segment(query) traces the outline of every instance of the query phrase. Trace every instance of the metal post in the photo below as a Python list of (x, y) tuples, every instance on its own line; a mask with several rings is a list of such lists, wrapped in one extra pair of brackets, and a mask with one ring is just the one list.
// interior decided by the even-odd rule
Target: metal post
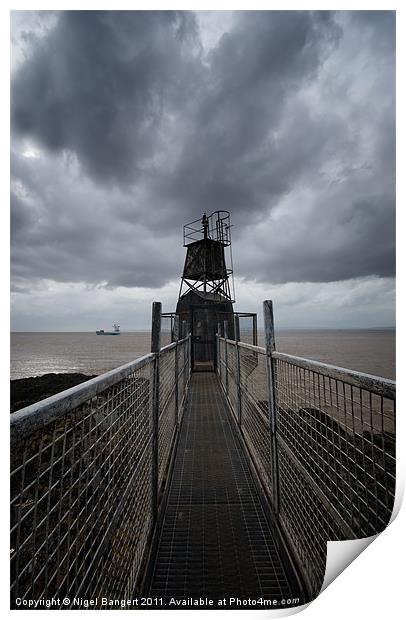
[(217, 373), (221, 378), (221, 368), (220, 347), (221, 327), (221, 322), (217, 322), (217, 336), (216, 340), (217, 350)]
[(153, 302), (152, 307), (152, 320), (151, 343), (151, 352), (156, 353), (160, 351), (161, 339), (161, 314), (162, 306), (161, 302)]
[(193, 366), (193, 362), (192, 357), (193, 353), (192, 342), (192, 334), (189, 330), (188, 335), (189, 341), (188, 339), (189, 345), (189, 375), (190, 377), (192, 372)]
[(224, 329), (225, 349), (225, 386), (226, 394), (228, 395), (228, 347), (227, 343), (228, 335), (228, 321), (224, 319)]
[(159, 471), (158, 469), (159, 457), (158, 453), (159, 447), (159, 361), (161, 341), (161, 314), (162, 306), (161, 302), (153, 302), (152, 307), (152, 321), (151, 344), (151, 352), (155, 353), (153, 369), (152, 413), (152, 505), (153, 522), (156, 523), (158, 511), (158, 485)]
[(179, 398), (178, 390), (179, 368), (179, 362), (178, 358), (179, 354), (179, 348), (178, 344), (179, 336), (179, 317), (177, 314), (174, 319), (174, 341), (176, 342), (175, 351), (175, 425), (176, 429), (178, 428)]
[(258, 342), (257, 331), (257, 316), (258, 315), (254, 314), (253, 319), (253, 345), (257, 346)]
[(179, 315), (175, 315), (174, 319), (173, 328), (173, 339), (174, 341), (178, 341), (180, 338), (179, 330), (180, 324)]
[(238, 342), (240, 341), (240, 327), (239, 316), (236, 314), (234, 314), (234, 325), (235, 337), (235, 341)]
[(273, 309), (273, 304), (271, 300), (264, 300), (263, 305), (266, 357), (267, 361), (268, 402), (268, 411), (270, 426), (272, 473), (272, 486), (273, 506), (275, 514), (279, 515), (279, 482), (278, 459), (277, 426), (276, 389), (276, 373), (275, 366), (272, 355), (275, 350), (275, 339)]
[(239, 345), (240, 337), (240, 329), (239, 316), (235, 314), (234, 317), (234, 324), (236, 347), (236, 371), (237, 393), (237, 419), (239, 427), (241, 427), (242, 417), (242, 410), (241, 387), (241, 377), (240, 354), (240, 349)]
[(183, 327), (182, 329), (183, 333), (183, 337), (188, 337), (187, 345), (188, 357), (188, 377), (189, 379), (191, 374), (192, 368), (192, 340), (190, 331), (188, 331), (188, 325), (186, 320), (185, 319), (182, 323)]
[[(181, 335), (182, 339), (186, 338), (187, 334), (187, 325), (186, 320), (182, 320)], [(188, 357), (190, 354), (189, 345), (187, 345)]]

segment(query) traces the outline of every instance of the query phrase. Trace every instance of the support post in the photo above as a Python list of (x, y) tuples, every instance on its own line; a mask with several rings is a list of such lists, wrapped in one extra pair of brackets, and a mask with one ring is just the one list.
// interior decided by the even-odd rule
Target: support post
[(180, 325), (179, 315), (175, 315), (174, 319), (173, 330), (173, 340), (175, 341), (179, 341), (177, 340), (181, 339), (179, 331)]
[(153, 302), (152, 307), (152, 321), (151, 344), (151, 352), (155, 354), (153, 370), (152, 410), (152, 503), (153, 522), (156, 523), (158, 512), (158, 496), (159, 470), (158, 466), (159, 462), (159, 457), (158, 453), (159, 447), (159, 374), (160, 366), (159, 362), (161, 343), (161, 316), (162, 306), (161, 302)]
[(257, 329), (257, 316), (258, 315), (254, 314), (253, 319), (253, 345), (257, 346), (258, 342)]
[[(188, 377), (190, 377), (191, 363), (191, 344), (190, 339), (187, 344), (188, 364)], [(183, 319), (182, 324), (182, 338), (186, 338), (188, 336), (187, 329), (187, 321)]]
[(217, 324), (217, 336), (216, 340), (217, 360), (217, 373), (221, 379), (221, 368), (220, 347), (220, 340), (219, 340), (221, 336), (221, 324), (219, 321)]
[(236, 347), (236, 367), (237, 395), (237, 419), (238, 425), (241, 429), (242, 417), (242, 409), (241, 386), (241, 375), (240, 352), (240, 348), (239, 344), (240, 340), (240, 324), (238, 315), (234, 314), (234, 324)]
[(272, 471), (272, 488), (273, 508), (276, 515), (279, 515), (279, 479), (278, 456), (277, 429), (276, 383), (276, 371), (274, 361), (272, 356), (275, 349), (275, 336), (274, 327), (273, 304), (271, 300), (264, 300), (263, 306), (266, 356), (267, 366), (268, 400), (268, 410), (270, 429), (270, 435)]
[(224, 319), (224, 329), (225, 349), (225, 387), (226, 393), (228, 396), (228, 347), (227, 343), (228, 335), (228, 321)]
[(178, 388), (179, 370), (179, 348), (178, 344), (179, 336), (179, 317), (177, 314), (174, 318), (174, 341), (176, 342), (175, 351), (175, 427), (177, 433), (178, 426), (179, 404), (179, 392)]
[(239, 316), (236, 314), (234, 314), (234, 325), (235, 337), (235, 341), (238, 342), (240, 341), (240, 325)]

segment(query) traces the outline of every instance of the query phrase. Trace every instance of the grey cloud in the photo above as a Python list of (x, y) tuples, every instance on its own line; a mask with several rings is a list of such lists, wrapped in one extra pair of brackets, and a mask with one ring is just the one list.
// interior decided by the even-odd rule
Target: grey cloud
[(140, 171), (154, 155), (159, 146), (157, 131), (164, 108), (175, 106), (183, 89), (182, 96), (187, 95), (194, 62), (192, 52), (195, 27), (192, 13), (150, 11), (126, 12), (62, 11), (59, 16), (56, 26), (47, 37), (38, 40), (31, 57), (18, 71), (13, 81), (12, 122), (16, 131), (35, 137), (51, 151), (70, 150), (75, 153), (88, 171), (100, 181), (107, 180), (134, 182)]
[[(390, 12), (236, 12), (231, 28), (205, 58), (199, 39), (197, 22), (192, 12), (69, 12), (59, 12), (55, 27), (45, 36), (32, 40), (30, 54), (14, 75), (12, 86), (12, 128), (16, 148), (12, 163), (13, 179), (21, 186), (13, 198), (13, 267), (18, 287), (40, 278), (116, 286), (159, 286), (179, 276), (182, 263), (180, 225), (199, 216), (203, 210), (229, 209), (234, 222), (236, 273), (243, 278), (265, 282), (326, 282), (370, 275), (394, 275), (394, 171), (394, 14)], [(22, 157), (20, 141), (28, 137), (44, 149), (38, 160)]]
[[(259, 261), (251, 256), (250, 249), (241, 244), (238, 266), (243, 262), (246, 278), (264, 282), (282, 283), (287, 282), (330, 282), (351, 279), (356, 272), (358, 277), (376, 275), (383, 277), (393, 276), (395, 272), (395, 222), (392, 196), (374, 195), (365, 196), (363, 200), (350, 203), (344, 211), (339, 201), (340, 195), (336, 196), (336, 201), (327, 208), (323, 217), (323, 206), (318, 211), (318, 216), (310, 225), (294, 217), (270, 228), (268, 234), (258, 238), (253, 233), (254, 243), (259, 245), (263, 260)], [(289, 227), (293, 227), (293, 234), (286, 233)]]
[(115, 218), (116, 214), (131, 208), (133, 196), (118, 192), (105, 194), (104, 190), (69, 173), (69, 166), (58, 161), (24, 158), (13, 152), (12, 167), (18, 195), (12, 195), (12, 274), (17, 283), (44, 278), (61, 282), (104, 283), (108, 286), (159, 286), (165, 283), (177, 269), (182, 254), (178, 239), (173, 239), (158, 232), (151, 244), (151, 231), (146, 227), (142, 217), (134, 217), (130, 220)]
[[(302, 86), (316, 74), (328, 50), (336, 45), (341, 31), (330, 14), (272, 12), (269, 16), (259, 12), (241, 13), (234, 31), (223, 36), (218, 46), (211, 54), (211, 70), (206, 80), (203, 96), (192, 110), (194, 122), (189, 122), (190, 132), (186, 135), (182, 152), (175, 175), (168, 179), (168, 192), (179, 202), (193, 201), (201, 210), (208, 205), (230, 209), (239, 220), (239, 212), (263, 212), (270, 200), (274, 205), (281, 193), (289, 190), (292, 182), (306, 161), (286, 162), (282, 166), (282, 159), (296, 158), (297, 146), (289, 142), (290, 136), (277, 137), (284, 112), (284, 107)], [(310, 133), (306, 138), (313, 147), (314, 140)], [(300, 129), (303, 134), (308, 127), (306, 122)]]

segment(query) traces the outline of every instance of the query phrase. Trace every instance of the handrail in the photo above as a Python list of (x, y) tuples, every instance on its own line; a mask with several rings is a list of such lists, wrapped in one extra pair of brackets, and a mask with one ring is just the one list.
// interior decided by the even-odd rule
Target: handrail
[(327, 375), (331, 378), (354, 386), (358, 388), (363, 389), (383, 397), (393, 400), (396, 398), (396, 382), (392, 380), (358, 371), (345, 368), (325, 363), (307, 359), (280, 352), (273, 352), (272, 357), (277, 360), (284, 361), (304, 369), (321, 374)]
[(272, 309), (272, 302), (265, 301), (264, 308), (267, 342), (266, 348), (226, 338), (218, 334), (218, 357), (217, 372), (256, 473), (287, 546), (295, 560), (311, 597), (316, 596), (321, 586), (325, 570), (325, 559), (322, 551), (328, 540), (342, 540), (367, 537), (379, 533), (390, 521), (395, 492), (395, 435), (396, 383), (392, 380), (337, 366), (275, 351)]
[[(394, 400), (396, 397), (396, 382), (390, 379), (330, 364), (297, 356), (277, 351), (272, 352), (272, 358), (276, 360), (284, 361), (306, 370), (328, 376), (332, 379), (347, 383), (361, 389), (364, 389), (377, 395)], [(221, 340), (231, 344), (237, 344), (238, 347), (265, 355), (266, 351), (265, 348), (242, 342), (238, 342), (218, 336)]]
[[(26, 435), (39, 430), (88, 400), (96, 396), (116, 383), (128, 377), (134, 372), (144, 367), (155, 358), (156, 353), (149, 353), (134, 360), (91, 379), (30, 405), (10, 414), (10, 443), (12, 447)], [(160, 355), (171, 350), (187, 340), (188, 336), (181, 340), (168, 344), (160, 350)]]
[(32, 404), (10, 415), (10, 441), (12, 446), (20, 440), (23, 436), (41, 429), (73, 409), (79, 406), (91, 398), (96, 396), (119, 381), (125, 379), (133, 372), (142, 368), (154, 359), (155, 353), (150, 353), (135, 360), (71, 388)]
[(10, 532), (11, 607), (15, 608), (19, 599), (39, 600), (39, 608), (45, 607), (47, 598), (54, 598), (56, 607), (76, 608), (81, 606), (79, 598), (92, 599), (105, 588), (111, 599), (126, 599), (141, 587), (146, 563), (156, 535), (177, 442), (190, 379), (190, 335), (159, 349), (159, 332), (155, 351), (74, 387), (29, 406), (11, 415)]

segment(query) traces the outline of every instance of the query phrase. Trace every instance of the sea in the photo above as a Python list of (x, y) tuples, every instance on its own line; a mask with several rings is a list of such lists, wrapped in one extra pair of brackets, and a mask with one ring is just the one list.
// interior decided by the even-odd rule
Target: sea
[[(123, 332), (118, 336), (98, 336), (93, 332), (11, 332), (11, 379), (40, 376), (49, 373), (81, 373), (91, 375), (99, 375), (144, 355), (150, 351), (150, 332)], [(276, 347), (279, 351), (395, 380), (395, 356), (396, 334), (395, 329), (366, 329), (364, 330), (290, 330), (276, 332)], [(162, 345), (169, 344), (169, 333), (163, 333)], [(261, 347), (264, 342), (264, 335), (259, 331), (258, 343)]]

